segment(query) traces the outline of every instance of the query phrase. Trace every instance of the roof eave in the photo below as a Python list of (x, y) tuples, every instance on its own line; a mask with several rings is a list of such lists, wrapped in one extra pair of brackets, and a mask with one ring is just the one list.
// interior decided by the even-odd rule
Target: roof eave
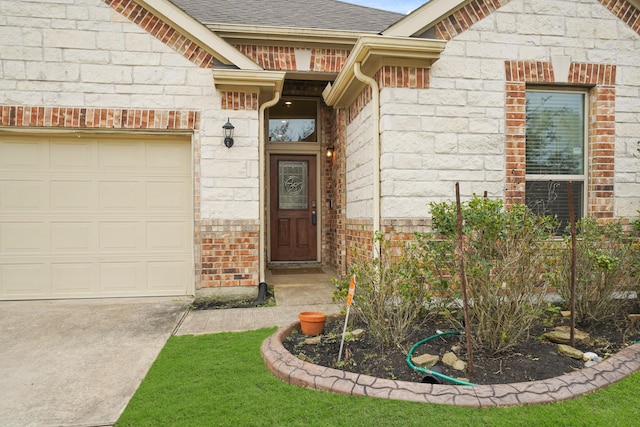
[(276, 91), (282, 93), (282, 90), (286, 74), (285, 72), (278, 71), (226, 69), (213, 69), (213, 74), (214, 84), (217, 90), (221, 91), (236, 92), (248, 92), (257, 93), (266, 99), (271, 99)]
[(324, 92), (323, 96), (327, 104), (336, 108), (344, 108), (350, 105), (361, 90), (363, 85), (354, 75), (354, 64), (360, 63), (362, 72), (372, 78), (384, 65), (409, 66), (427, 68), (440, 57), (440, 53), (444, 50), (446, 42), (441, 40), (372, 36), (363, 36), (357, 42), (347, 60), (344, 67), (335, 80), (333, 85)]
[(288, 46), (293, 46), (297, 45), (304, 46), (311, 44), (331, 45), (335, 47), (342, 47), (351, 48), (357, 41), (360, 36), (365, 35), (373, 35), (378, 33), (370, 32), (318, 29), (308, 28), (284, 27), (254, 26), (231, 24), (206, 24), (207, 28), (230, 43), (240, 44), (245, 43), (254, 45), (258, 44), (263, 45), (273, 45), (284, 44)]
[(410, 37), (420, 35), (430, 28), (442, 19), (471, 1), (472, 0), (431, 0), (382, 32), (382, 35), (393, 37)]
[(140, 5), (152, 11), (159, 16), (166, 22), (170, 24), (195, 42), (221, 62), (226, 65), (232, 65), (241, 69), (254, 70), (261, 70), (262, 68), (253, 61), (244, 55), (224, 40), (210, 31), (196, 20), (173, 4), (166, 0), (135, 0)]

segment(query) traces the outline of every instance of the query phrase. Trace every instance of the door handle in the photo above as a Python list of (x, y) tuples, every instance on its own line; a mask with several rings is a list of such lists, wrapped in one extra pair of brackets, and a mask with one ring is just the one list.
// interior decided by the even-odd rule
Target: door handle
[(317, 215), (316, 211), (312, 211), (312, 225), (316, 225), (317, 223)]

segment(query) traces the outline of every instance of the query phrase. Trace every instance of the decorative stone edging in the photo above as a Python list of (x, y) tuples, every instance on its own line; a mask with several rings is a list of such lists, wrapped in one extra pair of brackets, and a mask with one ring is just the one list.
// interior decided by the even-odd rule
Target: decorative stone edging
[(299, 322), (295, 322), (267, 338), (261, 346), (261, 352), (268, 369), (277, 377), (293, 385), (343, 394), (432, 403), (476, 407), (516, 406), (557, 402), (567, 400), (608, 386), (640, 370), (640, 344), (635, 344), (620, 351), (613, 356), (593, 366), (553, 378), (536, 381), (507, 384), (464, 386), (418, 383), (383, 379), (334, 369), (305, 362), (292, 355), (282, 344), (283, 340), (290, 335), (294, 328), (299, 328)]

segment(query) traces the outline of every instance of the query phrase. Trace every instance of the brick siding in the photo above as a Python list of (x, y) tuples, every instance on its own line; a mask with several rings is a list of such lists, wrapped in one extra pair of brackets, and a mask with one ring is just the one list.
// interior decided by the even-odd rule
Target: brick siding
[(214, 59), (213, 55), (206, 51), (170, 25), (162, 21), (162, 19), (133, 0), (104, 0), (106, 4), (125, 17), (135, 23), (154, 37), (174, 50), (196, 65), (201, 68), (211, 68), (214, 63)]
[(196, 263), (196, 275), (201, 278), (201, 288), (215, 287), (258, 286), (259, 258), (259, 223), (255, 221), (227, 220), (218, 221), (212, 220), (202, 220), (197, 224), (196, 239), (196, 248), (200, 248), (200, 254), (195, 258), (201, 260), (201, 264)]
[[(587, 183), (587, 215), (602, 219), (610, 219), (614, 217), (614, 156), (615, 134), (615, 85), (616, 65), (599, 64), (571, 63), (567, 85), (589, 88), (589, 106), (588, 117), (589, 129), (587, 145), (589, 163)], [(526, 147), (526, 88), (528, 83), (555, 83), (555, 77), (550, 63), (531, 61), (505, 61), (507, 102), (506, 107), (506, 204), (525, 203)]]

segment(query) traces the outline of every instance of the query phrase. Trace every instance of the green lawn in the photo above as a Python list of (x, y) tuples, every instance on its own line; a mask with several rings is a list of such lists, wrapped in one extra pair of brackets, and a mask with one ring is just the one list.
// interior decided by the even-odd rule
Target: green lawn
[(263, 329), (255, 331), (196, 336), (171, 337), (157, 359), (116, 425), (121, 426), (408, 426), (501, 426), (636, 426), (640, 421), (640, 372), (604, 390), (570, 401), (552, 405), (505, 408), (477, 409), (339, 395), (291, 386), (274, 377), (266, 368), (260, 356), (260, 344), (276, 329)]

